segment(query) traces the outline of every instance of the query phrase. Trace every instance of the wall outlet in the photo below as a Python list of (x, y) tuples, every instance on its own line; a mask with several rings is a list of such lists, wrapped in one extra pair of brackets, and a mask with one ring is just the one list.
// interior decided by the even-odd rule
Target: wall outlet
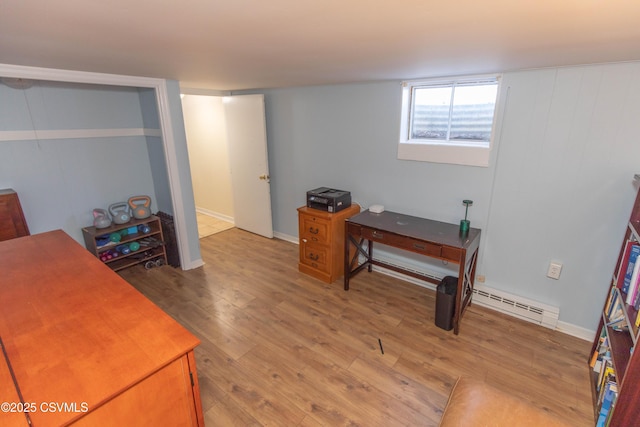
[(548, 269), (547, 273), (547, 277), (558, 280), (559, 279), (562, 267), (562, 264), (557, 262), (551, 262)]
[(480, 283), (485, 283), (486, 278), (485, 277), (484, 275), (476, 275), (476, 281)]

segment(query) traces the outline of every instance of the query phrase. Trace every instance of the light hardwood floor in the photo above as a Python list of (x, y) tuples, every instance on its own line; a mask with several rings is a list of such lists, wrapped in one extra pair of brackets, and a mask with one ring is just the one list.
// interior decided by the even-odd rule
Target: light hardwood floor
[[(298, 245), (276, 239), (266, 239), (236, 228), (200, 240), (205, 267), (184, 271), (167, 266), (150, 270), (136, 267), (122, 271), (122, 276), (202, 340), (195, 353), (207, 426), (437, 426), (451, 388), (459, 375), (474, 376), (548, 411), (577, 427), (594, 425), (587, 362), (590, 343), (474, 305), (465, 313), (458, 336), (434, 326), (435, 292), (379, 273), (362, 272), (352, 280), (350, 292), (343, 291), (341, 280), (327, 285), (297, 271)], [(383, 343), (384, 355), (380, 350), (378, 339)]]
[(219, 219), (210, 215), (204, 214), (196, 211), (196, 216), (199, 238), (203, 238), (229, 229), (234, 227), (234, 224), (231, 222)]

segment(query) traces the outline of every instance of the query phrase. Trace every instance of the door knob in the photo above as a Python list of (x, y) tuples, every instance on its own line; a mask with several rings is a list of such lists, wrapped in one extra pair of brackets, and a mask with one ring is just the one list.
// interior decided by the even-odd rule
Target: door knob
[(270, 176), (265, 174), (264, 174), (258, 177), (260, 178), (258, 179), (263, 180), (269, 180)]

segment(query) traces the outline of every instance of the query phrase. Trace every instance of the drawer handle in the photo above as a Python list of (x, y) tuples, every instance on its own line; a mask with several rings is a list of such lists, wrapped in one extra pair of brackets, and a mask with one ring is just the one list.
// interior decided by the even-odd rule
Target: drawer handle
[(314, 229), (315, 228), (311, 227), (309, 228), (309, 232), (313, 234), (317, 234), (319, 233), (319, 229), (318, 228)]
[(310, 259), (314, 261), (317, 261), (319, 259), (319, 255), (315, 255), (312, 253), (310, 253), (309, 256)]
[(426, 249), (426, 246), (423, 244), (414, 243), (413, 246), (415, 249), (424, 250)]
[(373, 237), (382, 239), (384, 235), (384, 234), (377, 231), (373, 231), (372, 234)]

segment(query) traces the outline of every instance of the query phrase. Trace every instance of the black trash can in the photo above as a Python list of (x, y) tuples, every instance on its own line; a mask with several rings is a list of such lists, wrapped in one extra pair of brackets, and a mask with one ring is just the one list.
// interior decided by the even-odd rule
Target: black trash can
[(458, 278), (451, 276), (445, 276), (437, 286), (436, 299), (436, 309), (435, 322), (436, 326), (448, 331), (453, 328), (453, 318), (455, 307), (455, 301), (457, 290)]

